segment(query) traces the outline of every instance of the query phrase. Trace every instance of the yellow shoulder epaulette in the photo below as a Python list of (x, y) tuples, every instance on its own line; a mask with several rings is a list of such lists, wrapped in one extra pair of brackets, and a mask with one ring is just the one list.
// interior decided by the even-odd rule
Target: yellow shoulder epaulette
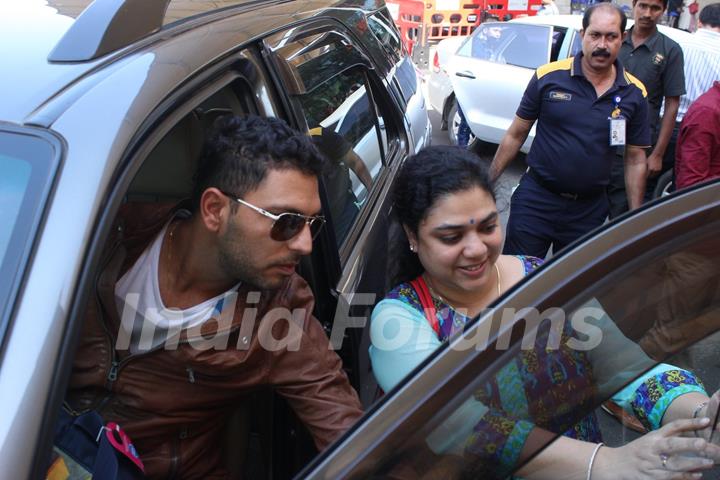
[(638, 87), (641, 91), (643, 95), (643, 97), (647, 97), (647, 91), (643, 83), (637, 78), (631, 74), (626, 71), (624, 71), (624, 75), (627, 82), (633, 84)]
[(566, 70), (571, 70), (574, 60), (572, 56), (571, 58), (569, 58), (553, 62), (541, 66), (535, 71), (538, 79), (547, 74), (555, 71)]

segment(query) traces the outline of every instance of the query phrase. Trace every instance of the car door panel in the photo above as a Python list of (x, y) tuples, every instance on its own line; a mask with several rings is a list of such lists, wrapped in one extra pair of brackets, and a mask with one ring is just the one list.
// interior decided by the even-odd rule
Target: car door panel
[[(470, 108), (464, 107), (463, 112), (474, 135), (481, 140), (493, 143), (499, 143), (510, 125), (526, 87), (535, 71), (524, 68), (508, 65), (491, 64), (485, 61), (456, 56), (449, 61), (448, 70), (455, 94), (460, 105), (465, 106), (470, 105)], [(534, 125), (522, 149), (527, 152), (535, 134)]]
[[(456, 96), (474, 135), (481, 140), (498, 144), (509, 127), (526, 87), (536, 68), (548, 62), (550, 58), (552, 42), (552, 28), (544, 25), (506, 24), (501, 26), (490, 23), (477, 30), (473, 35), (448, 62), (448, 73)], [(527, 151), (534, 137), (534, 128), (521, 149)]]

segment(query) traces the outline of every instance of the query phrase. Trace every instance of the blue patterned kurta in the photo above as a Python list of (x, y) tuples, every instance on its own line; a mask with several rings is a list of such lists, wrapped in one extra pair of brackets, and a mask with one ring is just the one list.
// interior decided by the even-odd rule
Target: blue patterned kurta
[[(579, 408), (591, 409), (595, 403), (596, 387), (591, 365), (584, 352), (573, 350), (562, 341), (558, 349), (547, 349), (549, 330), (541, 324), (533, 348), (521, 351), (481, 388), (475, 392), (475, 398), (490, 409), (475, 426), (472, 433), (465, 443), (465, 456), (478, 457), (469, 463), (478, 470), (471, 472), (479, 478), (500, 478), (508, 475), (515, 469), (520, 453), (531, 430), (536, 426), (577, 439), (594, 442), (602, 441), (598, 421), (594, 413), (575, 423), (574, 414)], [(671, 401), (681, 394), (699, 390), (700, 383), (692, 373), (678, 369), (651, 376), (645, 380), (635, 392), (632, 408), (638, 418), (650, 429), (658, 428), (664, 412)], [(463, 329), (469, 318), (438, 299), (432, 298), (440, 326), (440, 340), (444, 341)], [(387, 294), (386, 299), (403, 301), (419, 312), (424, 311), (413, 287), (408, 283), (402, 283)], [(536, 257), (518, 256), (523, 261), (526, 276), (544, 262)], [(571, 335), (569, 329), (563, 335)]]

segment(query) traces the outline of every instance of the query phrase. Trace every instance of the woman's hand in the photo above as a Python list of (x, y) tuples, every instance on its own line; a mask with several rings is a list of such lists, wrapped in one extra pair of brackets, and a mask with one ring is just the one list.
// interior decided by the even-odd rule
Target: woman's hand
[(720, 447), (709, 443), (706, 439), (683, 436), (686, 432), (692, 435), (692, 431), (699, 431), (708, 427), (710, 420), (706, 418), (676, 420), (622, 447), (616, 448), (602, 448), (598, 453), (592, 473), (592, 480), (609, 479), (627, 479), (638, 480), (653, 479), (672, 480), (702, 478), (700, 471), (712, 468), (715, 462), (720, 463)]

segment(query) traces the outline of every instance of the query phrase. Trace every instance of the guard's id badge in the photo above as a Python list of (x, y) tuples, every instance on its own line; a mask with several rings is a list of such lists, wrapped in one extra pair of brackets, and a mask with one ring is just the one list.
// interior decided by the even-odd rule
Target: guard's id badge
[(622, 115), (620, 107), (622, 97), (616, 95), (613, 99), (613, 109), (609, 119), (610, 135), (609, 142), (610, 146), (624, 146), (626, 143), (626, 120)]
[(624, 146), (626, 143), (626, 118), (609, 118), (610, 128), (610, 146)]

